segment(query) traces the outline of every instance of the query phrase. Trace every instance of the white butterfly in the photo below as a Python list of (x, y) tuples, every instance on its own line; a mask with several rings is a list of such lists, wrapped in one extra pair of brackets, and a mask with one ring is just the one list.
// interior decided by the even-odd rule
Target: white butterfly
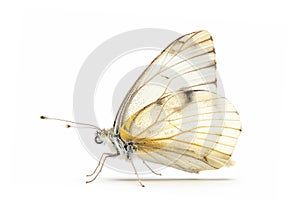
[[(121, 104), (112, 129), (101, 129), (95, 126), (81, 123), (76, 124), (92, 127), (97, 130), (96, 142), (101, 143), (106, 139), (115, 149), (114, 153), (104, 153), (101, 157), (98, 165), (92, 174), (88, 175), (95, 177), (86, 183), (93, 182), (101, 171), (106, 158), (121, 156), (130, 161), (141, 185), (144, 186), (141, 182), (132, 160), (132, 154), (137, 155), (152, 172), (156, 174), (145, 161), (154, 162), (189, 172), (197, 173), (203, 170), (218, 169), (231, 163), (230, 159), (241, 130), (241, 125), (238, 113), (232, 104), (226, 99), (217, 94), (217, 86), (215, 52), (211, 35), (206, 31), (198, 31), (183, 36), (175, 40), (157, 57), (153, 61), (141, 75), (129, 91)], [(41, 118), (54, 119), (42, 116)], [(72, 123), (71, 121), (63, 120)]]

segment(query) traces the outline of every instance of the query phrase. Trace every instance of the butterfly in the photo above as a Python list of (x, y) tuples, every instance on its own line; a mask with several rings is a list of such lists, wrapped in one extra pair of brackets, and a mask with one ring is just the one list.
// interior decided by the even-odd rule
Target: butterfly
[[(105, 141), (109, 142), (114, 148), (114, 152), (103, 153), (95, 170), (87, 177), (94, 177), (86, 183), (94, 181), (102, 169), (106, 159), (121, 156), (130, 162), (141, 186), (143, 186), (132, 159), (133, 155), (138, 156), (153, 173), (158, 174), (146, 162), (156, 163), (188, 172), (195, 173), (205, 170), (213, 170), (234, 164), (230, 159), (241, 131), (241, 124), (238, 112), (232, 104), (224, 97), (217, 93), (217, 84), (215, 50), (212, 37), (208, 31), (203, 30), (184, 35), (174, 41), (161, 52), (151, 63), (140, 76), (128, 92), (119, 109), (112, 128), (108, 129), (102, 129), (94, 125), (41, 116), (42, 119), (50, 119), (59, 120), (96, 129), (95, 143), (101, 144)], [(69, 123), (66, 127), (72, 127)]]

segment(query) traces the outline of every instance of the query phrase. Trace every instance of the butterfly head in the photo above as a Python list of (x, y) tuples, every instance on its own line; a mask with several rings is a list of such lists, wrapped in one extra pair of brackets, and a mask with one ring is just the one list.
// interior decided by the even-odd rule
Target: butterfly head
[(107, 139), (108, 135), (112, 133), (113, 129), (100, 129), (99, 127), (96, 131), (96, 134), (95, 139), (94, 139), (97, 144), (101, 144)]

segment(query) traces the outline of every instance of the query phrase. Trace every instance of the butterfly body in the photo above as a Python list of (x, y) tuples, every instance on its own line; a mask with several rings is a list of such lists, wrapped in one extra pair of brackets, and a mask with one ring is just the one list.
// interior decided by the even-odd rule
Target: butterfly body
[(124, 141), (120, 136), (120, 134), (113, 131), (113, 128), (109, 129), (101, 129), (96, 132), (97, 135), (96, 138), (100, 139), (101, 142), (99, 144), (104, 140), (108, 142), (108, 146), (110, 147), (111, 151), (116, 153), (119, 157), (128, 159), (131, 158), (132, 154), (136, 151), (137, 147), (136, 146), (133, 142), (129, 141)]
[(184, 35), (174, 41), (156, 57), (140, 76), (128, 92), (120, 106), (113, 125), (112, 129), (101, 129), (96, 126), (80, 123), (76, 124), (86, 125), (97, 130), (96, 143), (101, 144), (105, 139), (110, 145), (112, 152), (108, 153), (103, 153), (95, 170), (90, 176), (96, 174), (94, 178), (87, 182), (92, 182), (101, 171), (105, 160), (110, 157), (122, 157), (130, 161), (141, 185), (143, 186), (140, 180), (136, 169), (131, 158), (133, 154), (140, 158), (151, 171), (156, 174), (145, 162), (146, 161), (171, 167), (188, 172), (195, 173), (205, 170), (218, 169), (232, 164), (231, 157), (241, 131), (241, 125), (239, 115), (234, 106), (224, 97), (218, 94), (217, 84), (215, 51), (212, 38), (208, 31), (203, 30)]

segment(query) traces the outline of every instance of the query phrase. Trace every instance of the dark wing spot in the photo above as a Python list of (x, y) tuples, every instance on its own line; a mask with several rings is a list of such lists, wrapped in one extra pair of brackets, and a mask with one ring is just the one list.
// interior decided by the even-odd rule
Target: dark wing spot
[(164, 75), (159, 75), (162, 77), (166, 79), (169, 79), (169, 77)]
[(156, 104), (161, 106), (162, 104), (161, 98), (160, 100), (159, 98), (156, 102)]
[(186, 97), (186, 103), (190, 103), (193, 99), (193, 92), (195, 91), (191, 90), (186, 90), (188, 91), (184, 91), (184, 93)]

